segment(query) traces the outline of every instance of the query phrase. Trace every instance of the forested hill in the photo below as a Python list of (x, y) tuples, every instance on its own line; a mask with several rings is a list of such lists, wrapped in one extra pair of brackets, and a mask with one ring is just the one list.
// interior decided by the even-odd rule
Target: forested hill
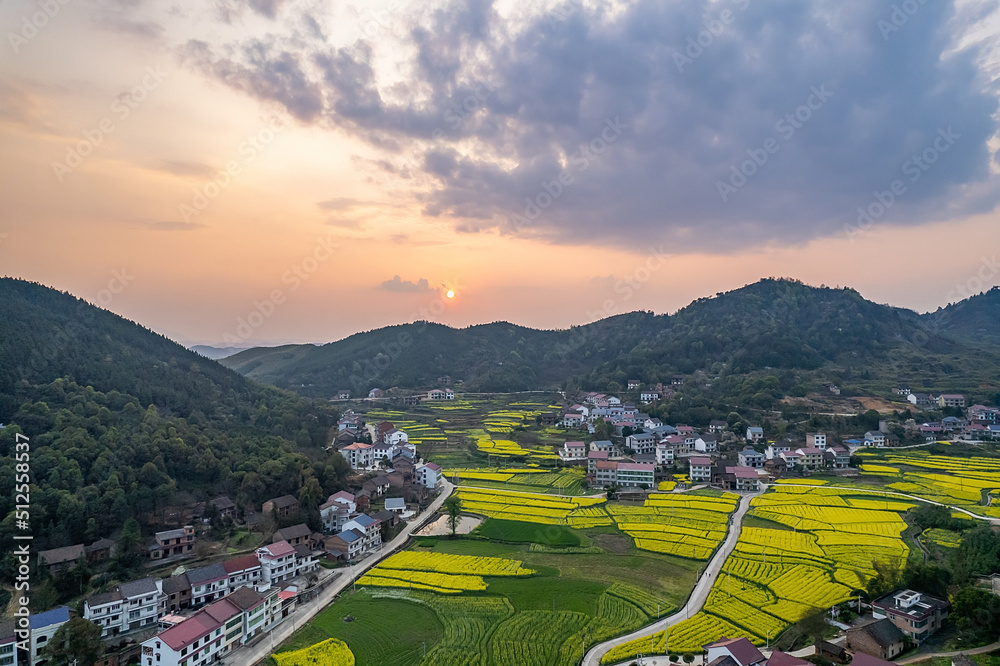
[(147, 534), (157, 527), (164, 508), (226, 494), (239, 503), (255, 503), (290, 492), (307, 503), (320, 502), (342, 484), (344, 470), (328, 462), (321, 449), (337, 416), (329, 407), (271, 387), (262, 386), (133, 323), (68, 295), (33, 283), (4, 278), (0, 286), (0, 421), (8, 426), (0, 431), (0, 553), (11, 553), (15, 433), (22, 432), (31, 439), (32, 523), (36, 549), (88, 542), (114, 534), (129, 517), (138, 518)]
[(613, 391), (632, 378), (648, 384), (668, 380), (674, 374), (704, 370), (711, 373), (744, 374), (778, 369), (811, 372), (827, 369), (830, 376), (855, 372), (900, 381), (919, 371), (927, 381), (972, 367), (978, 371), (997, 367), (994, 356), (972, 351), (964, 340), (928, 325), (928, 320), (912, 311), (869, 302), (853, 289), (813, 287), (791, 280), (767, 279), (733, 291), (697, 300), (671, 316), (637, 312), (562, 331), (541, 331), (500, 323), (457, 329), (421, 322), (366, 332), (324, 346), (300, 345), (246, 350), (220, 362), (250, 377), (310, 395), (328, 396), (345, 387), (359, 394), (376, 387), (428, 387), (444, 374), (463, 381), (466, 390), (499, 391), (544, 388), (562, 385), (570, 377), (582, 388)]
[(934, 312), (922, 316), (922, 321), (927, 328), (950, 338), (975, 345), (1000, 345), (1000, 287), (994, 287), (988, 291), (949, 305)]

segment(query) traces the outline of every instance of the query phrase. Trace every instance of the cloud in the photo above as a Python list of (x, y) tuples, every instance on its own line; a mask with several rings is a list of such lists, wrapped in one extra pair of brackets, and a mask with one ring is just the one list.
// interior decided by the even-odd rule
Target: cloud
[(402, 280), (398, 274), (391, 279), (380, 284), (379, 289), (386, 291), (401, 293), (421, 293), (435, 291), (430, 286), (428, 280), (424, 278), (420, 278), (416, 283), (406, 280)]
[[(187, 60), (206, 74), (263, 101), (282, 104), (298, 121), (349, 133), (368, 143), (386, 173), (406, 174), (395, 182), (422, 200), (424, 215), (447, 221), (460, 231), (495, 231), (558, 243), (612, 244), (625, 247), (664, 242), (672, 250), (729, 251), (747, 246), (800, 243), (840, 233), (876, 195), (901, 178), (907, 189), (880, 222), (910, 225), (990, 211), (1000, 202), (1000, 170), (992, 143), (998, 133), (998, 99), (984, 55), (992, 38), (968, 39), (996, 6), (983, 2), (921, 4), (913, 15), (894, 16), (894, 0), (778, 0), (770, 3), (730, 0), (671, 3), (643, 0), (617, 4), (568, 2), (560, 8), (507, 15), (487, 0), (407, 4), (381, 21), (360, 23), (354, 42), (337, 45), (311, 35), (332, 33), (318, 13), (319, 28), (311, 31), (295, 20), (265, 37), (248, 37), (223, 45), (189, 42)], [(905, 171), (948, 129), (961, 137), (918, 173)], [(740, 181), (733, 169), (754, 172), (724, 198), (719, 185)]]

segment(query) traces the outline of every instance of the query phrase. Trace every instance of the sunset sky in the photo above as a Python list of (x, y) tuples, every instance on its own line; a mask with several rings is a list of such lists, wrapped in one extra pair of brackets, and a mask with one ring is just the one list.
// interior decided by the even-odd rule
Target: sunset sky
[(63, 289), (186, 344), (326, 342), (372, 328), (424, 318), (456, 326), (502, 320), (535, 327), (565, 327), (636, 309), (671, 312), (693, 300), (771, 276), (857, 288), (867, 299), (927, 311), (999, 284), (1000, 175), (998, 15), (996, 2), (845, 0), (566, 2), (255, 0), (0, 0), (0, 272)]

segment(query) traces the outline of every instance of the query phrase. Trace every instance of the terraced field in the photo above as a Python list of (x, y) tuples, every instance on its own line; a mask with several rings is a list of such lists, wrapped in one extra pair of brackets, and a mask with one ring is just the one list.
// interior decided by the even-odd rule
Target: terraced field
[[(854, 491), (819, 487), (778, 486), (752, 502), (754, 516), (775, 524), (775, 528), (745, 527), (732, 554), (728, 557), (702, 611), (653, 637), (652, 653), (697, 652), (704, 643), (722, 636), (744, 636), (761, 645), (769, 636), (772, 640), (791, 624), (812, 613), (848, 599), (874, 572), (873, 561), (903, 564), (909, 551), (901, 536), (907, 525), (900, 515), (914, 504), (896, 499), (876, 499)], [(601, 663), (613, 663), (652, 651), (650, 638), (629, 642), (607, 653)]]

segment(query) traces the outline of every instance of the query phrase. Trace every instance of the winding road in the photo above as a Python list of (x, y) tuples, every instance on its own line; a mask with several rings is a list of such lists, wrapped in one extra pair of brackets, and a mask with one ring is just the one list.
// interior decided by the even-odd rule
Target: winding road
[(326, 588), (312, 601), (296, 606), (295, 612), (287, 619), (256, 643), (236, 650), (225, 657), (222, 663), (243, 664), (257, 664), (268, 657), (272, 653), (272, 649), (291, 636), (296, 630), (305, 626), (308, 621), (335, 601), (339, 594), (366, 572), (386, 557), (401, 548), (415, 531), (421, 529), (434, 514), (439, 510), (456, 487), (443, 478), (441, 492), (425, 510), (408, 523), (400, 533), (380, 550), (349, 569), (337, 581)]
[(732, 514), (732, 518), (727, 536), (701, 576), (684, 606), (674, 614), (629, 634), (606, 641), (591, 648), (582, 662), (582, 666), (599, 666), (602, 658), (608, 651), (630, 641), (642, 638), (647, 638), (692, 616), (700, 610), (706, 602), (711, 589), (726, 560), (735, 547), (741, 533), (743, 518), (750, 507), (751, 500), (761, 493), (754, 493), (743, 496), (736, 511)]

